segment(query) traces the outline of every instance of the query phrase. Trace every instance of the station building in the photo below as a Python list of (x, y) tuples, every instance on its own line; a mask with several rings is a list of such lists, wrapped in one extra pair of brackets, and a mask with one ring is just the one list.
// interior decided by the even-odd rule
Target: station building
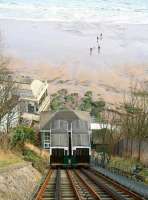
[(42, 145), (43, 148), (49, 150), (50, 158), (51, 163), (61, 163), (67, 157), (74, 159), (78, 162), (80, 163), (89, 162), (89, 158), (91, 153), (91, 128), (90, 123), (91, 125), (91, 119), (89, 113), (81, 111), (78, 111), (68, 110), (66, 111), (61, 111), (53, 113), (49, 111), (45, 112), (41, 112), (40, 117), (40, 133), (41, 137)]

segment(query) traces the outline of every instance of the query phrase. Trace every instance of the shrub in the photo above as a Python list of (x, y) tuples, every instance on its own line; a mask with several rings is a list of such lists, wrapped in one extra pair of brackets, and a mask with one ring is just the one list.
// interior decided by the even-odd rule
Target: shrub
[(56, 111), (61, 110), (61, 107), (63, 107), (63, 103), (60, 98), (61, 97), (57, 96), (52, 99), (50, 104), (51, 110)]
[(36, 153), (30, 150), (26, 149), (25, 149), (23, 153), (24, 157), (24, 160), (31, 162), (32, 162), (32, 166), (42, 173), (44, 173), (46, 168), (47, 168), (48, 164), (48, 160), (44, 158), (44, 159), (36, 154)]
[(35, 141), (35, 132), (32, 128), (28, 127), (21, 126), (19, 127), (18, 127), (15, 129), (13, 134), (11, 144), (12, 142), (12, 147), (16, 147), (17, 146), (21, 147), (22, 150), (24, 147), (25, 142), (29, 142), (34, 143)]

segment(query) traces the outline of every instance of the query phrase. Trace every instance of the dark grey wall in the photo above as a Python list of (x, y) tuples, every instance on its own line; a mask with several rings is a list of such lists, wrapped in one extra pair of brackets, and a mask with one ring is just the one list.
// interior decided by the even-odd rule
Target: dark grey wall
[[(134, 141), (133, 139), (133, 145), (130, 139), (122, 139), (124, 140), (120, 141), (118, 145), (116, 145), (115, 149), (115, 153), (120, 156), (128, 156), (134, 158), (138, 158), (139, 141), (135, 139)], [(142, 141), (141, 146), (141, 162), (146, 165), (148, 166), (148, 138), (146, 138)]]

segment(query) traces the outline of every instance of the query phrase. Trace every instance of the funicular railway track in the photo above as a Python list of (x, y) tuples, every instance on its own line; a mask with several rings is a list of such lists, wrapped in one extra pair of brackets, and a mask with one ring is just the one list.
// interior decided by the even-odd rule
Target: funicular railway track
[(126, 188), (114, 182), (110, 179), (108, 179), (95, 171), (94, 171), (87, 169), (79, 169), (75, 170), (69, 169), (66, 170), (62, 169), (50, 169), (48, 174), (44, 182), (41, 186), (39, 190), (34, 199), (37, 200), (71, 200), (75, 199), (80, 200), (86, 200), (84, 199), (91, 200), (97, 199), (100, 200), (145, 200), (141, 196), (130, 191)]

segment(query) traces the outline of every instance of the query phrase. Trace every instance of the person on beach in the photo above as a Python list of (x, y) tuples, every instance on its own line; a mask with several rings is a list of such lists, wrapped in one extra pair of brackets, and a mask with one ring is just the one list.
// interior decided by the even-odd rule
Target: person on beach
[(98, 55), (100, 52), (100, 48), (101, 48), (99, 44), (98, 46)]
[(103, 38), (103, 34), (101, 32), (100, 36), (100, 40), (104, 39)]
[(99, 39), (98, 35), (97, 38), (97, 44), (99, 40)]
[(93, 48), (91, 46), (90, 51), (90, 55), (91, 57), (92, 53)]

